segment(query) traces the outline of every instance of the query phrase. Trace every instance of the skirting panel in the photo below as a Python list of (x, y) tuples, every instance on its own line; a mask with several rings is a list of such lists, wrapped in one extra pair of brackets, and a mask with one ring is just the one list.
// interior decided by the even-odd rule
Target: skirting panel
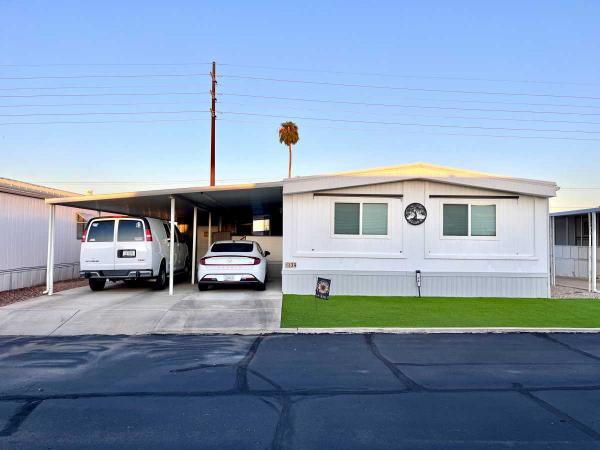
[[(0, 292), (10, 290), (25, 288), (45, 284), (46, 280), (46, 266), (20, 268), (0, 271)], [(76, 263), (64, 263), (56, 264), (54, 270), (54, 281), (61, 281), (79, 278), (79, 262)]]
[[(549, 297), (548, 284), (548, 274), (479, 273), (474, 274), (456, 273), (429, 273), (423, 272), (421, 286), (421, 295), (432, 297), (518, 297), (545, 298)], [(417, 296), (418, 292), (414, 272), (400, 272), (396, 273), (388, 272), (381, 273), (349, 271), (345, 272), (341, 271), (312, 273), (307, 271), (297, 272), (289, 270), (284, 270), (282, 276), (282, 288), (284, 294), (314, 294), (317, 276), (331, 279), (331, 295), (406, 296)]]

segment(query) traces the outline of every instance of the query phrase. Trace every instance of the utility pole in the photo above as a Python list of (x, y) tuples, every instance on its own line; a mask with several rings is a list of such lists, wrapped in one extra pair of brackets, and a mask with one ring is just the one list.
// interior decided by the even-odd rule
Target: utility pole
[(211, 145), (210, 168), (210, 186), (215, 186), (215, 136), (216, 114), (216, 87), (217, 83), (216, 76), (216, 64), (213, 60), (212, 64), (211, 79), (212, 80), (211, 87)]

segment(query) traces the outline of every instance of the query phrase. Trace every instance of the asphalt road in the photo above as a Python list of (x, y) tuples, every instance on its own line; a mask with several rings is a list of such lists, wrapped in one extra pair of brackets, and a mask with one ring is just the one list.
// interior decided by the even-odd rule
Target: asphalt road
[(529, 449), (600, 448), (600, 334), (483, 334), (479, 335), (274, 335), (262, 337), (244, 336), (159, 336), (17, 337), (0, 339), (0, 448), (145, 448), (267, 448), (328, 449), (377, 448), (440, 449), (525, 448)]

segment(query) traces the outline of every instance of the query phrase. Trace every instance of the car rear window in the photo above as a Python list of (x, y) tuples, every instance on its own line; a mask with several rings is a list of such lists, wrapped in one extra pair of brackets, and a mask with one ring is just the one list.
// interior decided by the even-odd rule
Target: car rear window
[(144, 231), (142, 222), (139, 220), (120, 220), (118, 227), (118, 238), (117, 238), (119, 242), (139, 242), (144, 241)]
[(253, 248), (253, 243), (246, 243), (237, 242), (233, 243), (216, 243), (212, 245), (211, 252), (226, 252), (237, 253), (252, 252)]
[(114, 220), (103, 220), (101, 221), (93, 221), (90, 226), (88, 232), (87, 238), (87, 242), (112, 242), (114, 237)]

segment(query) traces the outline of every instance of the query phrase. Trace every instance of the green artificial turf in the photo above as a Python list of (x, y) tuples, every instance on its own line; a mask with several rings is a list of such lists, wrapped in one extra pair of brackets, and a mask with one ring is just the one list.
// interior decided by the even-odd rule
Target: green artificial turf
[(339, 296), (332, 297), (328, 300), (318, 300), (309, 295), (291, 295), (285, 294), (283, 300), (281, 327), (288, 328), (369, 327), (575, 327), (579, 328), (592, 327), (600, 327), (600, 301), (584, 299), (540, 299), (506, 298), (442, 298)]

